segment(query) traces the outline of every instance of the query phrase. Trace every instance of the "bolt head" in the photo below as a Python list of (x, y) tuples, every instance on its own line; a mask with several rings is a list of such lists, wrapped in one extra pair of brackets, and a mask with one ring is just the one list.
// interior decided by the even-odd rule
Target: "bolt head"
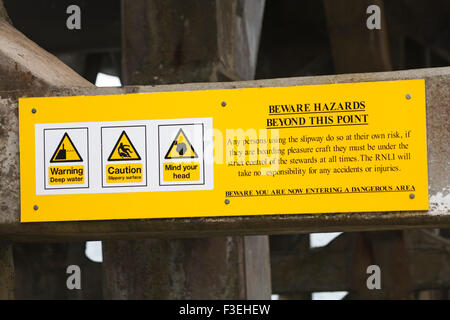
[(411, 95), (410, 94), (406, 94), (406, 99), (409, 99), (407, 100), (411, 99)]
[(409, 195), (410, 199), (414, 199), (415, 198), (415, 194), (412, 193)]
[(38, 205), (34, 205), (33, 208), (34, 210), (38, 210), (39, 209)]
[(224, 107), (228, 104), (224, 101), (222, 101), (221, 106)]
[(229, 199), (225, 199), (225, 204), (228, 204), (226, 205), (230, 204), (230, 200)]
[(37, 112), (38, 111), (34, 108), (33, 107), (31, 111), (33, 114)]

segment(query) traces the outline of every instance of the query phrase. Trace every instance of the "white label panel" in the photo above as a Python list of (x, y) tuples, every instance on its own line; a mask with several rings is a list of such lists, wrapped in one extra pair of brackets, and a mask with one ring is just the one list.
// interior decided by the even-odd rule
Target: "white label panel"
[[(64, 123), (35, 124), (36, 170), (36, 195), (55, 194), (117, 193), (132, 192), (184, 191), (197, 190), (210, 190), (214, 189), (213, 164), (213, 141), (212, 118), (179, 119)], [(163, 168), (166, 163), (166, 181)]]

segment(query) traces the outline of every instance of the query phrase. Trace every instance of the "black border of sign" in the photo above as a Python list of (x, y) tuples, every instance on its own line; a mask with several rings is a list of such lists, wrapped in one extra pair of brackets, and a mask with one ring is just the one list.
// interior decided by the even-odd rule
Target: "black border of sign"
[[(179, 123), (175, 124), (168, 124), (158, 125), (158, 161), (159, 165), (158, 168), (158, 172), (159, 180), (158, 178), (159, 185), (164, 187), (167, 186), (180, 186), (201, 185), (205, 185), (205, 160), (204, 139), (204, 123)], [(180, 184), (161, 184), (161, 152), (160, 147), (161, 149), (160, 142), (160, 127), (169, 126), (188, 126), (190, 125), (201, 125), (202, 127), (202, 152), (203, 158), (202, 156), (203, 170), (203, 181), (202, 183)], [(186, 159), (194, 159), (192, 158), (183, 158)]]
[[(101, 174), (102, 188), (112, 188), (135, 187), (147, 187), (148, 185), (148, 179), (147, 154), (147, 125), (141, 124), (143, 125), (139, 125), (117, 126), (108, 126), (100, 127), (101, 149)], [(140, 185), (115, 185), (107, 186), (109, 185), (104, 186), (103, 176), (104, 172), (103, 149), (103, 129), (106, 128), (114, 128), (112, 129), (121, 128), (128, 128), (131, 127), (144, 127), (145, 148), (144, 152), (145, 156), (145, 160), (140, 161), (144, 161), (145, 169), (145, 186), (144, 184)], [(139, 161), (137, 160), (130, 160), (133, 161)], [(111, 161), (106, 161), (109, 162), (113, 162)]]
[[(43, 129), (43, 134), (44, 168), (44, 190), (52, 190), (73, 189), (88, 189), (90, 185), (90, 181), (89, 154), (89, 128), (87, 127), (74, 127), (70, 128), (51, 128)], [(74, 129), (81, 129), (86, 130), (87, 153), (86, 162), (87, 163), (88, 175), (87, 173), (88, 182), (87, 186), (74, 187), (52, 188), (47, 188), (46, 180), (47, 178), (46, 158), (45, 141), (45, 137), (46, 133), (44, 133), (48, 130), (72, 130)], [(63, 162), (66, 163), (71, 163), (69, 162)]]

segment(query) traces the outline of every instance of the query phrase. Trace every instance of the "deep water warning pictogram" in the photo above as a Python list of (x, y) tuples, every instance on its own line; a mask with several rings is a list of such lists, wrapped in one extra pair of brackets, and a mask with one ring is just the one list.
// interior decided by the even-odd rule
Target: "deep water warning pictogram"
[(82, 158), (69, 136), (66, 132), (61, 140), (52, 157), (50, 161), (51, 163), (74, 162), (83, 162)]
[(181, 128), (177, 134), (165, 156), (165, 159), (188, 158), (198, 158), (198, 156), (183, 130)]
[(122, 132), (113, 149), (107, 161), (123, 161), (138, 160), (142, 160), (138, 152), (125, 131)]

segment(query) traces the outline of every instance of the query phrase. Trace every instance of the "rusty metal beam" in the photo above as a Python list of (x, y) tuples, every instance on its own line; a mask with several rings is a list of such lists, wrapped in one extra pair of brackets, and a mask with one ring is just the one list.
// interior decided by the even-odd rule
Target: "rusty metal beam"
[[(346, 0), (342, 1), (324, 0), (324, 3), (334, 63), (335, 63), (335, 73), (364, 72), (371, 72), (392, 70), (392, 65), (389, 50), (389, 43), (387, 33), (387, 28), (384, 13), (384, 0)], [(369, 30), (366, 25), (366, 20), (368, 16), (365, 11), (369, 5), (378, 5), (381, 10), (381, 29)]]
[[(345, 299), (359, 299), (388, 299), (403, 300), (411, 298), (412, 288), (412, 281), (409, 269), (409, 258), (406, 247), (404, 231), (398, 230), (396, 231), (372, 232), (360, 233), (356, 235), (356, 240), (354, 244), (354, 251), (352, 259), (351, 269), (347, 270), (351, 282), (350, 293)], [(369, 290), (366, 283), (368, 276), (367, 267), (371, 265), (377, 265), (381, 271), (381, 290)]]
[[(172, 83), (226, 80), (230, 78), (241, 79), (252, 79), (254, 75), (264, 0), (247, 2), (235, 1), (216, 1), (194, 0), (185, 5), (176, 0), (152, 0), (126, 1), (122, 1), (123, 50), (122, 72), (124, 84)], [(270, 299), (271, 290), (268, 236), (246, 236), (210, 238), (126, 241), (105, 241), (103, 253), (104, 259), (103, 268), (105, 297), (115, 299)]]
[[(181, 238), (205, 236), (235, 235), (282, 234), (317, 232), (392, 230), (415, 228), (443, 228), (450, 227), (450, 205), (448, 201), (449, 164), (450, 152), (448, 145), (450, 138), (448, 103), (450, 99), (450, 67), (404, 71), (295, 78), (236, 82), (151, 86), (134, 86), (122, 88), (83, 88), (69, 87), (37, 91), (31, 86), (7, 95), (1, 91), (0, 108), (1, 130), (0, 137), (0, 165), (1, 175), (5, 178), (0, 181), (0, 206), (2, 210), (0, 217), (0, 238), (5, 238), (26, 241), (65, 239), (133, 239), (153, 237), (168, 238)], [(19, 175), (18, 118), (17, 109), (17, 98), (28, 96), (46, 96), (118, 94), (145, 92), (189, 90), (209, 90), (231, 88), (286, 86), (375, 81), (398, 80), (403, 79), (425, 79), (426, 90), (428, 159), (430, 207), (429, 212), (404, 212), (283, 215), (228, 217), (163, 219), (146, 219), (142, 220), (20, 224)]]
[(223, 0), (210, 1), (198, 0), (192, 0), (188, 2), (182, 2), (175, 0), (168, 0), (164, 1), (152, 0), (131, 1), (125, 0), (122, 4), (122, 20), (128, 23), (122, 23), (123, 46), (122, 53), (124, 58), (122, 64), (122, 70), (135, 70), (129, 74), (123, 73), (123, 82), (127, 84), (158, 84), (238, 80), (248, 80), (254, 78), (262, 18), (264, 6), (264, 0), (251, 1)]
[[(37, 0), (31, 2), (27, 0), (2, 0), (15, 27), (46, 50), (57, 55), (66, 53), (72, 55), (87, 53), (109, 52), (114, 51), (120, 52), (120, 0), (98, 0), (94, 1), (74, 0)], [(81, 10), (81, 29), (77, 30), (69, 30), (66, 26), (66, 19), (70, 16), (65, 12), (70, 5), (78, 5)]]
[[(65, 287), (65, 268), (70, 264), (84, 264), (86, 271), (93, 269), (84, 256), (84, 243), (62, 244), (58, 245), (52, 244), (23, 244), (15, 243), (6, 247), (2, 245), (0, 257), (0, 297), (9, 294), (4, 290), (15, 290), (15, 299), (39, 299), (48, 298), (59, 299), (75, 296)], [(0, 103), (3, 115), (12, 110), (5, 107), (8, 101), (16, 101), (22, 90), (30, 91), (34, 95), (41, 95), (60, 86), (68, 86), (72, 85), (84, 87), (93, 86), (53, 56), (42, 49), (0, 18)], [(18, 163), (13, 160), (17, 150), (10, 153), (0, 155), (2, 179), (11, 179), (9, 183), (1, 183), (1, 202), (19, 200), (18, 181), (12, 182), (19, 178)], [(10, 119), (2, 117), (0, 127), (0, 140), (4, 141), (17, 135), (17, 128), (12, 128), (6, 124)], [(82, 293), (88, 297), (96, 283), (92, 283), (93, 286), (88, 287)], [(74, 253), (77, 248), (79, 254), (72, 260), (67, 259), (70, 252)], [(4, 282), (16, 278), (12, 286)], [(0, 216), (4, 217), (4, 208), (2, 204)], [(88, 275), (83, 281), (92, 280)], [(2, 144), (1, 150), (7, 152)], [(0, 16), (2, 7), (0, 1)], [(15, 268), (11, 268), (14, 263)], [(6, 261), (7, 257), (10, 261)]]
[(9, 23), (11, 23), (11, 21), (4, 6), (3, 1), (0, 0), (0, 19), (2, 19)]
[(15, 278), (13, 258), (12, 247), (11, 243), (0, 242), (0, 300), (14, 299), (14, 284)]
[[(270, 299), (270, 268), (268, 258), (262, 263), (268, 252), (267, 237), (263, 236), (253, 237), (223, 237), (173, 240), (158, 240), (152, 239), (132, 241), (104, 241), (104, 252), (103, 273), (105, 299)], [(115, 260), (120, 257), (120, 261)]]
[[(13, 299), (14, 297), (14, 265), (12, 251), (12, 244), (4, 242), (0, 242), (0, 300)], [(0, 22), (5, 23), (10, 23), (9, 18), (5, 9), (2, 1), (0, 0)]]
[[(368, 239), (362, 239), (362, 233), (344, 233), (326, 246), (299, 252), (272, 252), (272, 278), (273, 292), (279, 294), (299, 294), (308, 292), (333, 291), (349, 291), (353, 298), (404, 298), (415, 291), (450, 287), (450, 261), (449, 244), (433, 238), (419, 230), (405, 231), (405, 244), (407, 255), (406, 260), (402, 261), (394, 253), (402, 248), (390, 247), (390, 254), (385, 257), (377, 256), (376, 250), (367, 250), (365, 243), (370, 245), (369, 237), (373, 237), (378, 239), (371, 242), (380, 245), (392, 243), (389, 238), (396, 237), (394, 233), (376, 232), (365, 233)], [(365, 286), (368, 275), (365, 269), (371, 264), (377, 264), (381, 267), (382, 290), (369, 292)], [(359, 256), (359, 273), (358, 285), (355, 285), (355, 262), (354, 258), (360, 250), (365, 251), (367, 258), (363, 262)], [(410, 275), (398, 275), (393, 279), (388, 277), (394, 274), (387, 269), (392, 268), (400, 270), (398, 263), (407, 265), (406, 269), (409, 270)], [(409, 287), (409, 292), (398, 291)], [(356, 288), (360, 292), (353, 292)], [(406, 281), (402, 286), (402, 281)]]
[[(374, 71), (387, 71), (392, 70), (392, 66), (385, 12), (383, 0), (372, 1), (348, 0), (338, 3), (334, 1), (324, 0), (328, 22), (328, 26), (334, 61), (335, 71), (339, 73)], [(408, 299), (411, 291), (411, 280), (407, 260), (407, 253), (405, 247), (403, 230), (370, 233), (368, 232), (354, 235), (353, 252), (351, 259), (352, 263), (348, 272), (351, 284), (350, 293), (346, 298), (351, 299)], [(376, 265), (381, 268), (383, 275), (383, 290), (368, 290), (366, 283), (367, 276), (366, 270), (369, 265)], [(374, 4), (380, 9), (379, 16), (381, 20), (381, 29), (369, 30), (365, 24), (367, 17), (365, 9)]]
[[(17, 243), (13, 245), (13, 250), (15, 269), (15, 299), (23, 300), (50, 299), (64, 300), (69, 299), (75, 300), (84, 299), (102, 299), (102, 269), (101, 264), (89, 260), (85, 254), (85, 243), (74, 242), (72, 243)], [(69, 290), (66, 285), (66, 280), (69, 275), (66, 272), (68, 265), (76, 265), (80, 267), (81, 271), (81, 290)]]

